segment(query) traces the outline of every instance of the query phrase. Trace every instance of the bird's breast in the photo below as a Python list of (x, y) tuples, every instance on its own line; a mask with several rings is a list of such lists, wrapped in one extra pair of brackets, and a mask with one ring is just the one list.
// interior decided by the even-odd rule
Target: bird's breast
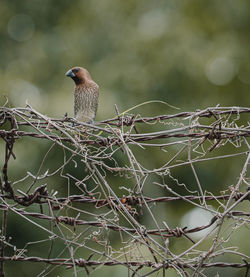
[(75, 89), (74, 102), (74, 110), (75, 118), (80, 121), (86, 122), (90, 122), (94, 120), (96, 115), (98, 104), (98, 98), (99, 94), (98, 90), (98, 86), (96, 87), (87, 87), (89, 88), (83, 87), (79, 87)]

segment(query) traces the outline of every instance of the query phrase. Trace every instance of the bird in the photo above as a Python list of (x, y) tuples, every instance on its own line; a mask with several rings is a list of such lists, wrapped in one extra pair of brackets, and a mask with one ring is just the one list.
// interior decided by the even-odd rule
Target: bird
[(74, 116), (76, 120), (87, 123), (93, 124), (96, 116), (98, 105), (99, 91), (99, 87), (92, 79), (90, 73), (86, 69), (82, 67), (76, 66), (67, 71), (65, 75), (72, 78), (75, 83), (74, 94)]

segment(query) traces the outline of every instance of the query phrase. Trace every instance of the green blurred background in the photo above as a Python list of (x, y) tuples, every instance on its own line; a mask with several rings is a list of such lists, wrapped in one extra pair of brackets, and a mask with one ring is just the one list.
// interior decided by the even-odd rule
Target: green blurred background
[[(106, 0), (78, 1), (58, 0), (6, 1), (2, 0), (0, 10), (1, 19), (0, 24), (1, 40), (0, 49), (1, 61), (0, 84), (1, 94), (9, 95), (12, 103), (16, 106), (24, 105), (26, 100), (40, 111), (53, 116), (63, 115), (66, 111), (72, 115), (72, 97), (73, 83), (63, 75), (71, 67), (77, 65), (86, 67), (100, 87), (101, 97), (97, 120), (114, 115), (113, 103), (116, 103), (121, 110), (142, 102), (155, 99), (166, 101), (183, 109), (193, 109), (216, 105), (246, 105), (249, 100), (250, 70), (250, 33), (250, 2), (241, 0), (215, 1), (124, 1)], [(155, 112), (152, 105), (146, 113)], [(161, 108), (165, 112), (165, 107), (157, 106), (157, 113)]]
[[(10, 106), (25, 107), (26, 101), (40, 112), (52, 117), (61, 117), (66, 113), (73, 116), (73, 81), (63, 75), (67, 70), (77, 65), (87, 68), (100, 88), (100, 103), (96, 120), (98, 121), (113, 117), (115, 113), (114, 104), (118, 105), (120, 112), (143, 102), (153, 100), (161, 100), (178, 107), (183, 111), (201, 109), (219, 104), (223, 106), (249, 106), (250, 70), (250, 2), (246, 0), (208, 1), (195, 0), (143, 1), (94, 0), (88, 1), (50, 0), (15, 0), (7, 1), (1, 0), (0, 8), (0, 105), (6, 102), (4, 95), (8, 96)], [(237, 162), (215, 162), (208, 167), (200, 164), (201, 179), (206, 187), (215, 193), (219, 193), (218, 183), (227, 186), (234, 183), (244, 161), (240, 157)], [(41, 161), (41, 155), (48, 146), (45, 142), (41, 144), (27, 140), (16, 146), (19, 161), (14, 163), (13, 176), (18, 177), (28, 170), (37, 170)], [(146, 116), (173, 113), (177, 111), (158, 103), (138, 107), (134, 112)], [(160, 151), (150, 152), (152, 162), (141, 154), (142, 163), (152, 168), (160, 166), (166, 162), (166, 155)], [(194, 179), (190, 175), (190, 169), (183, 168), (181, 174), (175, 172), (180, 178), (180, 182), (194, 183)], [(185, 205), (178, 204), (178, 209), (174, 206), (169, 205), (167, 213), (171, 218), (171, 209), (181, 216), (185, 213)], [(25, 275), (25, 264), (12, 264), (8, 269), (12, 274), (17, 270)], [(55, 151), (53, 162), (48, 166), (58, 166), (62, 157)], [(120, 270), (110, 269), (102, 272), (108, 276), (116, 276)], [(229, 271), (226, 276), (243, 276), (237, 270)], [(22, 240), (24, 235), (19, 228), (19, 234), (12, 235)], [(62, 271), (59, 276), (71, 276), (72, 272)], [(173, 228), (181, 223), (172, 217)], [(10, 221), (15, 230), (18, 222)], [(1, 163), (4, 148), (1, 144)], [(218, 166), (221, 170), (214, 174)], [(72, 169), (75, 175), (78, 170)], [(33, 156), (28, 160), (27, 155)], [(123, 275), (127, 276), (126, 269)]]

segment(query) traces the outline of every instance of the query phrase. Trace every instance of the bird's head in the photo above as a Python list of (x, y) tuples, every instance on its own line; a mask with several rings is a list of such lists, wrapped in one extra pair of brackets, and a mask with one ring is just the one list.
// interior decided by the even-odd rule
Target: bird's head
[(92, 79), (89, 73), (85, 68), (79, 67), (73, 67), (73, 68), (67, 71), (65, 75), (72, 78), (77, 86), (78, 85), (84, 84), (91, 80), (93, 80)]

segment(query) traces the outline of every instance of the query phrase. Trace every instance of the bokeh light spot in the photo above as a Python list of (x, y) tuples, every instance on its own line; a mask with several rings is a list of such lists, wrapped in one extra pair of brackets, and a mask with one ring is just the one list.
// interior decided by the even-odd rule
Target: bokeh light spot
[(44, 104), (44, 99), (41, 99), (41, 96), (39, 88), (27, 81), (20, 79), (19, 79), (11, 81), (10, 89), (11, 101), (13, 102), (14, 106), (22, 106), (26, 104), (26, 102), (27, 102), (32, 105), (36, 108), (41, 109), (43, 105), (47, 104), (45, 102)]
[(23, 42), (31, 39), (34, 33), (35, 29), (35, 25), (31, 17), (27, 15), (23, 14), (19, 14), (15, 15), (9, 20), (8, 25), (8, 32), (10, 37), (14, 40), (21, 42)]
[[(213, 214), (210, 212), (206, 210), (199, 208), (195, 208), (193, 209), (184, 215), (181, 221), (181, 225), (185, 227), (187, 226), (189, 229), (198, 227), (203, 226), (208, 224), (213, 217)], [(201, 231), (189, 234), (192, 238), (197, 239), (199, 239), (203, 237), (208, 233), (210, 233), (213, 226), (210, 226), (210, 227)]]
[(166, 16), (162, 11), (158, 10), (154, 10), (146, 13), (142, 15), (139, 21), (138, 28), (138, 30), (142, 36), (146, 39), (153, 39), (159, 37), (165, 33), (166, 31), (166, 25), (167, 21), (166, 20)]
[(216, 85), (220, 85), (220, 86), (228, 84), (234, 77), (236, 74), (236, 67), (235, 65), (229, 58), (225, 57), (218, 57), (208, 63), (206, 67), (206, 76), (208, 80), (212, 83)]

